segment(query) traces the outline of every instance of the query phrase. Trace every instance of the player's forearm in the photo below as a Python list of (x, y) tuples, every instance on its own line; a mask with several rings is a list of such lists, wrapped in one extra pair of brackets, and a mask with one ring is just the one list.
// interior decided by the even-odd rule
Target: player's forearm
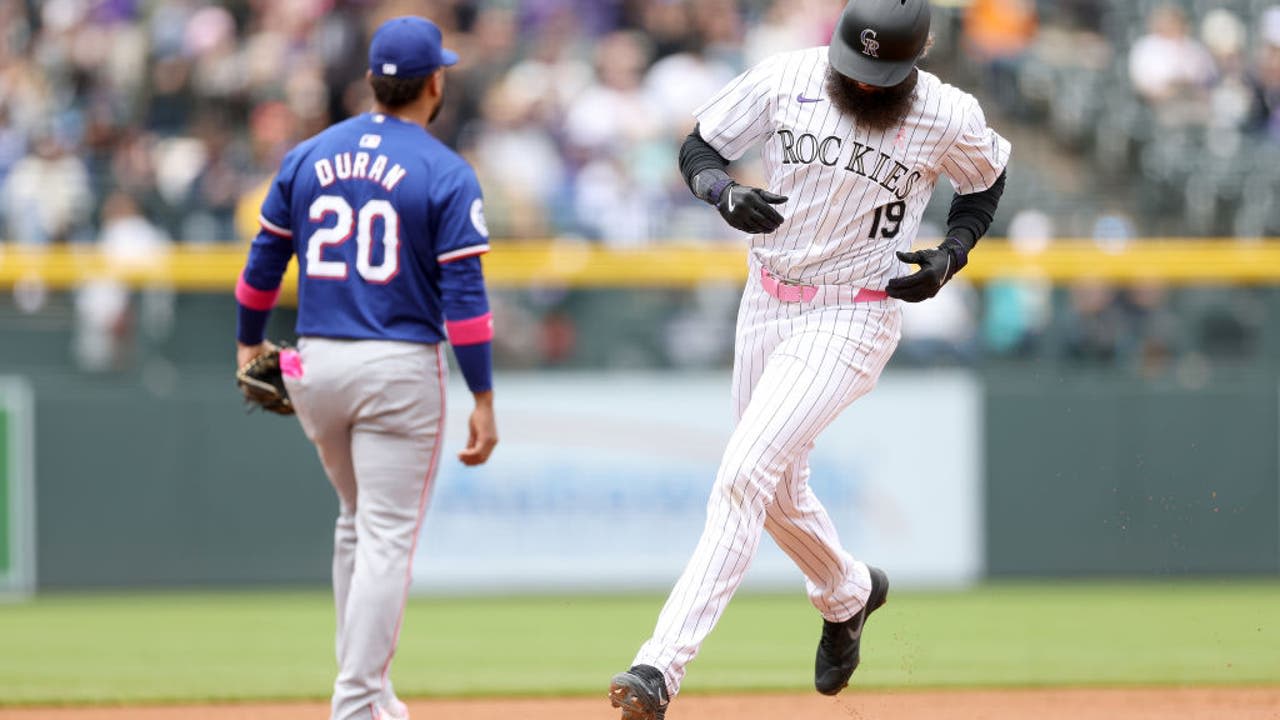
[(686, 182), (695, 196), (711, 204), (717, 204), (720, 195), (733, 181), (724, 170), (730, 163), (701, 137), (699, 127), (695, 126), (682, 145), (679, 154), (679, 167)]
[(239, 344), (245, 346), (256, 346), (262, 343), (265, 337), (265, 328), (270, 315), (270, 310), (254, 310), (242, 304), (238, 307), (236, 337)]
[(238, 306), (237, 325), (237, 339), (241, 344), (253, 346), (263, 342), (266, 323), (279, 295), (281, 280), (292, 254), (292, 241), (262, 231), (251, 247), (246, 265), (237, 282), (235, 293)]
[(478, 257), (468, 257), (441, 265), (440, 285), (446, 321), (445, 328), (456, 359), (469, 389), (475, 394), (492, 390), (492, 354), (493, 324), (483, 277), (481, 262)]
[(962, 244), (966, 252), (972, 249), (978, 241), (989, 229), (1006, 184), (1006, 171), (1003, 171), (989, 189), (979, 192), (954, 196), (949, 211), (947, 225), (947, 238), (954, 238)]
[(460, 370), (469, 389), (478, 399), (487, 393), (491, 393), (493, 388), (492, 369), (492, 344), (489, 340), (484, 342), (466, 345), (454, 345), (453, 350)]

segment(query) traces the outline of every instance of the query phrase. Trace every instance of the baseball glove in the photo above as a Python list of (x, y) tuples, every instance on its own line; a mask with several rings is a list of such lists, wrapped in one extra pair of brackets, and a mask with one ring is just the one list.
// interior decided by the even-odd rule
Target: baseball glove
[(256, 406), (266, 411), (282, 415), (293, 415), (295, 411), (284, 383), (280, 359), (281, 352), (291, 348), (287, 345), (278, 346), (271, 344), (269, 350), (244, 364), (236, 373), (236, 382), (250, 411)]

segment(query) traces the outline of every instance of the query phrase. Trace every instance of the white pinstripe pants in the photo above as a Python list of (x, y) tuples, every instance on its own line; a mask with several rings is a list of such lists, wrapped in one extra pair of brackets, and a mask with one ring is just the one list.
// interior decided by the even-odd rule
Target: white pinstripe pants
[(756, 270), (750, 276), (739, 311), (734, 372), (735, 428), (725, 450), (707, 507), (707, 521), (697, 546), (659, 616), (653, 637), (642, 646), (633, 663), (651, 665), (663, 671), (672, 697), (677, 693), (687, 666), (719, 619), (758, 550), (765, 529), (804, 573), (810, 601), (828, 621), (844, 621), (861, 609), (871, 591), (868, 567), (844, 550), (826, 510), (808, 485), (808, 455), (817, 436), (852, 402), (872, 389), (899, 340), (901, 312), (896, 300), (848, 303), (849, 294), (824, 287), (810, 303), (784, 303), (763, 292)]

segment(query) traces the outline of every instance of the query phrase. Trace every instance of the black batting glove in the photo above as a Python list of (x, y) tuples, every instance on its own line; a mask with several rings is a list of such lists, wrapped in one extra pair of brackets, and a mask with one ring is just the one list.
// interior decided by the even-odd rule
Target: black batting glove
[(893, 278), (887, 283), (886, 292), (889, 296), (909, 302), (917, 302), (934, 297), (945, 283), (967, 264), (968, 251), (956, 238), (948, 238), (936, 248), (907, 252), (900, 251), (895, 254), (903, 262), (920, 265), (920, 269), (915, 273), (905, 276)]
[(760, 189), (734, 183), (722, 191), (716, 206), (725, 221), (736, 229), (752, 234), (770, 233), (777, 229), (785, 218), (771, 206), (786, 202), (788, 198)]

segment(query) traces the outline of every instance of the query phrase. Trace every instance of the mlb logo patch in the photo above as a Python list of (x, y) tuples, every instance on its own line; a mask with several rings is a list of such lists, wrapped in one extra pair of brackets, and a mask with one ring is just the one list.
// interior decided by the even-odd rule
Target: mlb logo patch
[(385, 75), (389, 75), (393, 76), (397, 74), (398, 68), (396, 64), (392, 63), (384, 63), (381, 68), (382, 74)]

